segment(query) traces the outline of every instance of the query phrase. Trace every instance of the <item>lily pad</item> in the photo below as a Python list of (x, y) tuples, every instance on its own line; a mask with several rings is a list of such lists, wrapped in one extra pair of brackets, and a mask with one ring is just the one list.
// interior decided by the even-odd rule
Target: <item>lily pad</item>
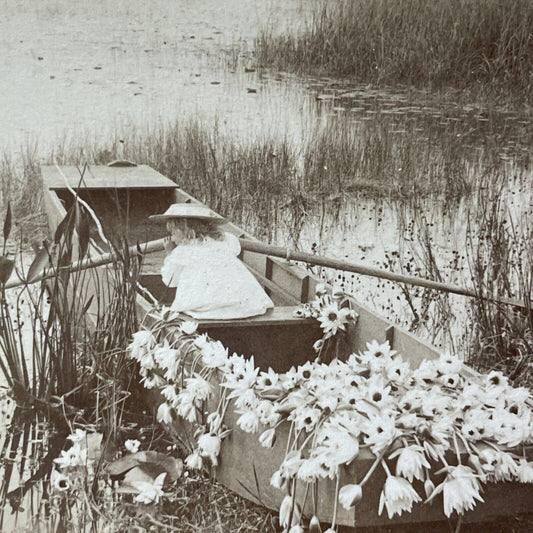
[[(152, 480), (160, 474), (166, 472), (168, 481), (173, 481), (179, 478), (183, 471), (183, 461), (155, 451), (142, 451), (136, 453), (127, 455), (110, 463), (106, 468), (106, 472), (111, 476), (124, 476), (133, 469), (139, 470), (150, 477)], [(138, 475), (138, 472), (131, 475)]]

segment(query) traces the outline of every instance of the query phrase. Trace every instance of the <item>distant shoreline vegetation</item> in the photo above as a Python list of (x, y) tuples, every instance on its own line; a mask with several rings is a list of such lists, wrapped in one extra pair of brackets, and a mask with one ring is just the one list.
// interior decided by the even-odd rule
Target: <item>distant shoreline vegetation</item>
[(354, 79), (360, 82), (387, 85), (408, 85), (432, 90), (455, 89), (462, 90), (474, 97), (503, 98), (521, 104), (533, 102), (533, 0), (394, 0), (318, 0), (304, 29), (279, 35), (272, 27), (265, 26), (256, 42), (257, 56), (261, 65), (302, 74), (334, 76)]

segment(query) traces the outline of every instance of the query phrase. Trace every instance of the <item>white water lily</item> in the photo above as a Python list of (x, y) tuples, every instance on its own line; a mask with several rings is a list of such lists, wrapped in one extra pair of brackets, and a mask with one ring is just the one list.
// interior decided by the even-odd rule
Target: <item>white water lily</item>
[(370, 447), (372, 452), (376, 456), (382, 451), (392, 444), (393, 441), (399, 436), (399, 432), (396, 426), (393, 418), (386, 416), (372, 416), (363, 425), (363, 431), (368, 436), (364, 439), (364, 443)]
[(517, 477), (518, 471), (518, 465), (514, 459), (511, 454), (504, 451), (501, 451), (499, 455), (499, 460), (496, 465), (493, 475), (494, 481), (510, 481)]
[(428, 477), (427, 477), (424, 483), (424, 491), (427, 499), (428, 498), (429, 498), (434, 491), (435, 490), (435, 486), (432, 480)]
[(340, 309), (337, 303), (331, 303), (323, 308), (317, 320), (320, 322), (321, 327), (324, 332), (324, 337), (326, 338), (334, 336), (339, 330), (345, 330), (347, 318), (342, 309)]
[(206, 457), (210, 459), (214, 467), (218, 466), (218, 456), (220, 452), (221, 444), (221, 439), (218, 435), (214, 435), (209, 433), (206, 433), (199, 437), (198, 442), (198, 448), (199, 452), (202, 457)]
[(356, 503), (362, 499), (362, 487), (358, 484), (349, 484), (342, 487), (339, 492), (338, 498), (339, 502), (344, 508), (348, 510), (354, 507)]
[(274, 488), (281, 489), (285, 482), (286, 478), (282, 475), (280, 470), (276, 470), (272, 475), (270, 479), (270, 483)]
[(54, 462), (61, 468), (65, 468), (83, 466), (87, 466), (87, 450), (85, 447), (81, 447), (79, 443), (76, 443), (67, 450), (62, 450), (60, 457), (54, 459)]
[(281, 527), (287, 529), (291, 526), (299, 524), (301, 516), (301, 511), (299, 506), (293, 499), (291, 495), (287, 495), (283, 500), (280, 506), (279, 515), (279, 523)]
[(53, 490), (59, 492), (65, 492), (69, 490), (70, 486), (70, 482), (69, 477), (64, 474), (59, 472), (55, 469), (52, 469), (50, 476), (50, 484)]
[(197, 409), (195, 403), (195, 398), (193, 394), (187, 390), (183, 390), (178, 396), (178, 399), (176, 407), (177, 414), (188, 422), (193, 423), (197, 422)]
[(413, 503), (420, 502), (421, 498), (409, 482), (404, 478), (396, 476), (388, 476), (381, 494), (379, 505), (378, 514), (381, 515), (385, 506), (390, 520), (395, 514), (401, 515), (403, 511), (411, 512)]
[(237, 421), (237, 425), (245, 432), (250, 433), (255, 433), (259, 430), (260, 420), (256, 412), (251, 411), (246, 411), (240, 415)]
[(129, 344), (128, 349), (132, 358), (140, 362), (141, 358), (156, 345), (156, 340), (151, 331), (147, 330), (141, 330), (134, 333), (132, 342)]
[(259, 441), (263, 447), (267, 448), (271, 448), (274, 444), (276, 439), (276, 433), (274, 428), (270, 428), (266, 430), (259, 436)]
[(125, 449), (131, 453), (137, 453), (141, 444), (139, 440), (133, 439), (129, 439), (124, 442)]
[(79, 428), (76, 428), (74, 432), (67, 437), (67, 439), (71, 441), (73, 444), (86, 442), (87, 437), (87, 433), (86, 431)]
[(455, 374), (459, 374), (463, 368), (464, 364), (462, 360), (457, 357), (452, 355), (448, 353), (444, 353), (440, 355), (439, 359), (435, 360), (434, 363), (435, 367), (440, 374), (447, 375)]
[(190, 454), (186, 457), (185, 462), (186, 467), (190, 469), (199, 470), (203, 467), (203, 462), (202, 457), (197, 449)]
[(518, 463), (517, 476), (518, 480), (522, 483), (533, 483), (533, 462), (530, 462), (525, 459), (521, 458)]
[(443, 492), (444, 512), (448, 518), (455, 511), (460, 515), (469, 510), (473, 509), (477, 500), (482, 502), (484, 501), (480, 494), (481, 486), (479, 479), (470, 467), (463, 465), (446, 467), (448, 474), (443, 482), (437, 487), (426, 501), (429, 502), (439, 493)]
[[(424, 361), (415, 371), (386, 343), (370, 342), (364, 354), (352, 354), (345, 363), (335, 358), (329, 365), (315, 359), (285, 372), (259, 371), (252, 359), (235, 354), (230, 357), (222, 343), (192, 331), (183, 331), (173, 322), (174, 329), (166, 340), (158, 329), (159, 346), (152, 337), (140, 338), (137, 355), (146, 367), (139, 369), (148, 386), (157, 386), (169, 405), (160, 415), (167, 421), (174, 412), (194, 425), (195, 437), (199, 434), (198, 447), (184, 462), (191, 468), (203, 466), (206, 458), (216, 467), (227, 422), (226, 413), (238, 414), (238, 426), (245, 431), (258, 433), (261, 446), (272, 447), (278, 426), (291, 424), (287, 446), (289, 452), (271, 479), (271, 484), (287, 493), (293, 481), (309, 483), (326, 478), (335, 481), (342, 467), (358, 457), (360, 447), (367, 446), (376, 457), (383, 455), (396, 461), (395, 477), (389, 474), (380, 499), (380, 513), (385, 507), (390, 517), (410, 510), (420, 497), (410, 484), (416, 480), (422, 481), (429, 502), (439, 493), (444, 493), (445, 511), (462, 513), (481, 501), (480, 490), (482, 482), (513, 479), (529, 483), (533, 478), (533, 464), (506, 452), (504, 448), (533, 442), (533, 420), (528, 404), (529, 390), (513, 388), (501, 374), (494, 373), (484, 378), (462, 373), (463, 361), (446, 353), (436, 360)], [(320, 318), (324, 334), (321, 344), (355, 317), (327, 294), (303, 307), (300, 316)], [(431, 461), (440, 462), (464, 443), (471, 466), (447, 467), (447, 478), (436, 489), (430, 477)], [(358, 489), (345, 485), (339, 494), (339, 502), (350, 505), (350, 496), (360, 497)], [(172, 358), (167, 344), (187, 347)], [(285, 526), (285, 531), (300, 531), (300, 519)], [(211, 402), (205, 402), (209, 397), (217, 410), (210, 413)], [(222, 390), (213, 390), (216, 382), (222, 383)], [(171, 380), (179, 367), (180, 375)]]
[(163, 402), (159, 406), (156, 417), (159, 423), (170, 424), (173, 420), (172, 415), (172, 411), (171, 407), (167, 402)]
[(134, 499), (136, 502), (147, 504), (154, 503), (158, 503), (161, 497), (164, 494), (162, 489), (167, 472), (164, 472), (157, 476), (153, 482), (141, 481), (132, 481), (131, 484), (138, 492)]
[(242, 356), (238, 356), (235, 354), (229, 358), (229, 363), (231, 366), (231, 371), (224, 374), (225, 379), (221, 384), (221, 386), (232, 390), (228, 397), (229, 398), (237, 398), (245, 392), (253, 387), (256, 382), (259, 371), (259, 367), (255, 366), (254, 360), (253, 356), (247, 359)]
[(415, 479), (422, 480), (424, 479), (424, 469), (429, 469), (430, 465), (425, 456), (423, 447), (416, 445), (411, 445), (397, 450), (388, 457), (391, 459), (398, 457), (396, 465), (396, 475), (401, 476), (407, 479), (411, 482)]
[(211, 342), (206, 332), (202, 334), (195, 337), (193, 342), (195, 346), (201, 350)]
[(309, 407), (303, 404), (300, 408), (293, 409), (293, 410), (288, 417), (288, 420), (293, 421), (298, 431), (303, 430), (310, 432), (313, 430), (320, 419), (322, 412), (321, 410), (313, 407)]
[(198, 322), (192, 320), (188, 320), (183, 322), (180, 327), (181, 331), (186, 335), (190, 335), (194, 334), (197, 330), (198, 326)]
[(214, 412), (209, 414), (207, 418), (207, 422), (209, 429), (210, 433), (214, 434), (218, 433), (222, 423), (222, 419), (221, 415), (217, 412)]
[(268, 390), (276, 387), (278, 383), (279, 379), (279, 374), (275, 372), (272, 368), (269, 368), (267, 372), (261, 372), (258, 378), (257, 383), (257, 387), (260, 389)]
[(185, 380), (186, 386), (187, 391), (193, 395), (194, 399), (198, 401), (202, 401), (206, 400), (211, 396), (212, 392), (212, 387), (210, 383), (198, 374), (195, 374), (194, 376)]
[(320, 478), (328, 477), (329, 472), (328, 471), (323, 464), (320, 458), (314, 457), (303, 460), (298, 470), (297, 474), (297, 478), (301, 480), (306, 483), (312, 483), (316, 481)]
[(300, 524), (296, 524), (296, 525), (291, 526), (288, 533), (304, 533), (305, 530), (304, 529)]
[(202, 364), (208, 368), (221, 368), (225, 367), (228, 363), (229, 358), (228, 355), (228, 349), (224, 347), (220, 341), (214, 341), (207, 344), (201, 349), (202, 359)]

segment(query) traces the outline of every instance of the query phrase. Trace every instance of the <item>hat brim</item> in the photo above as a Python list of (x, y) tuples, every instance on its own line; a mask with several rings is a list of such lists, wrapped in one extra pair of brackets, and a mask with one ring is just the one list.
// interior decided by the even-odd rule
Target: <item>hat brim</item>
[(226, 219), (221, 216), (213, 217), (215, 216), (205, 216), (189, 214), (189, 215), (156, 214), (148, 217), (152, 222), (159, 223), (163, 223), (173, 219), (192, 219), (205, 221), (210, 222), (217, 224), (222, 224), (226, 223)]

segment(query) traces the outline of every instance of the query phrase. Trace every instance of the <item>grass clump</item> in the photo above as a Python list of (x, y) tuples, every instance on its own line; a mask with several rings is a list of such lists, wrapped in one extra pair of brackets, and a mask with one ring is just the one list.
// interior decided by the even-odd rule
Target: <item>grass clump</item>
[(529, 0), (512, 0), (505, 2), (497, 0), (442, 0), (434, 3), (421, 0), (400, 0), (393, 2), (385, 0), (337, 0), (333, 2), (319, 1), (305, 30), (298, 33), (278, 35), (271, 29), (264, 29), (256, 44), (260, 63), (279, 69), (305, 73), (351, 77), (363, 82), (383, 84), (406, 84), (419, 87), (470, 89), (476, 92), (498, 94), (509, 92), (521, 100), (531, 102), (533, 58), (533, 40), (530, 33), (533, 22), (533, 3)]

